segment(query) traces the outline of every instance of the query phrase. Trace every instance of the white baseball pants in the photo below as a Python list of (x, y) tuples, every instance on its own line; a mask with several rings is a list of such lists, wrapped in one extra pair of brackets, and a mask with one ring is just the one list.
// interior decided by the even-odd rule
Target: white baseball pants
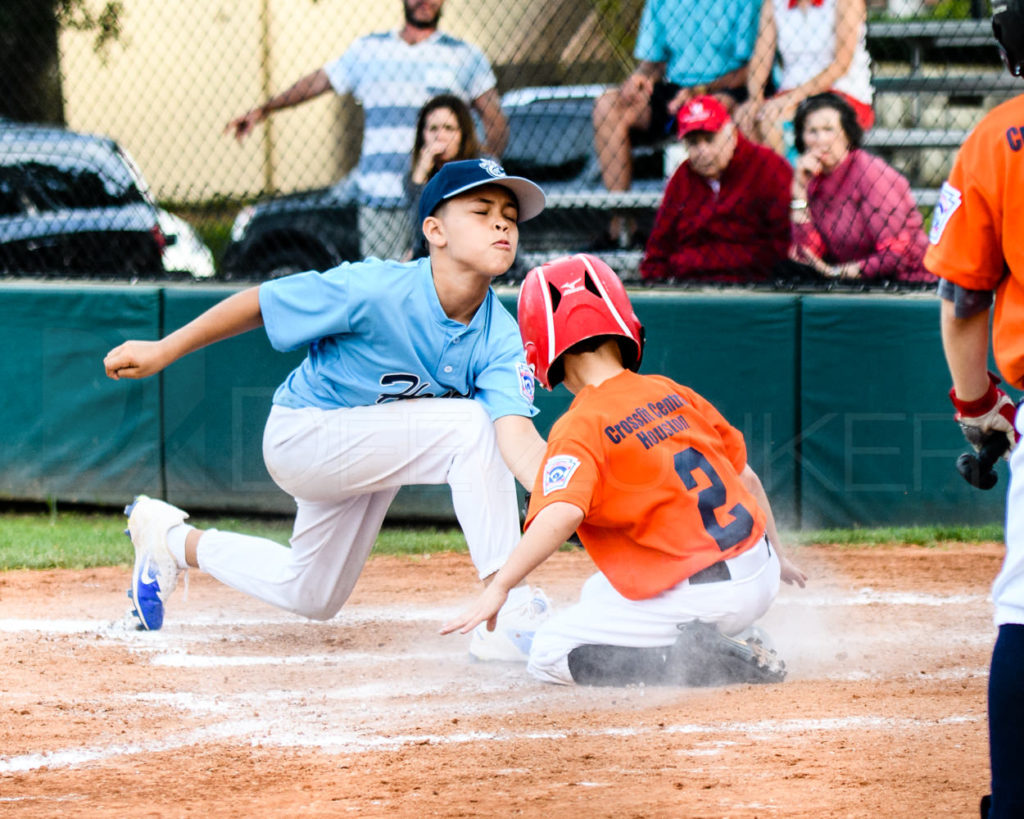
[[(1010, 476), (1007, 503), (1005, 533), (1006, 552), (1003, 565), (993, 585), (992, 594), (995, 605), (994, 621), (996, 626), (1007, 624), (1024, 624), (1024, 444), (1018, 444), (1013, 450), (1010, 457)], [(1015, 418), (1015, 425), (1018, 432), (1024, 435), (1024, 415), (1019, 404)]]
[(390, 503), (402, 485), (449, 483), (455, 513), (466, 539), (470, 554), (481, 579), (501, 568), (521, 536), (514, 480), (498, 449), (493, 423), (481, 405), (470, 399), (427, 399), (392, 402), (375, 406), (333, 410), (273, 408), (265, 428), (263, 445), (266, 467), (277, 484), (296, 499), (297, 510), (290, 549), (267, 539), (209, 529), (200, 539), (197, 554), (200, 568), (228, 585), (281, 608), (314, 619), (328, 619), (338, 612), (351, 592), (374, 543)]
[(536, 631), (530, 653), (528, 671), (540, 680), (553, 683), (574, 684), (568, 665), (568, 654), (580, 645), (609, 645), (640, 648), (672, 645), (678, 637), (678, 624), (697, 620), (716, 623), (724, 634), (736, 635), (765, 614), (779, 591), (780, 565), (775, 551), (763, 540), (739, 556), (726, 561), (731, 579), (694, 585), (687, 579), (652, 599), (630, 600), (616, 591), (603, 573), (595, 573), (584, 583), (578, 604), (555, 614)]

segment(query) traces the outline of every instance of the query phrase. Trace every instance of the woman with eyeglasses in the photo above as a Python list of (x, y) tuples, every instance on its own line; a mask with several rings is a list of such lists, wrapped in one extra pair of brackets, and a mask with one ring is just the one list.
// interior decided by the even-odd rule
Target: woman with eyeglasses
[(411, 227), (411, 249), (405, 260), (427, 256), (427, 247), (418, 219), (418, 209), (420, 196), (425, 185), (446, 162), (480, 157), (481, 151), (470, 109), (458, 96), (443, 94), (434, 97), (426, 102), (419, 111), (410, 169), (405, 179), (405, 193), (409, 208)]
[[(736, 118), (742, 130), (751, 138), (785, 155), (784, 125), (792, 120), (797, 107), (804, 99), (829, 90), (844, 98), (853, 108), (862, 129), (869, 129), (874, 121), (869, 55), (866, 46), (866, 10), (864, 0), (763, 0), (758, 33), (750, 63), (747, 80), (748, 101), (738, 110)], [(778, 92), (766, 99), (766, 87), (772, 72), (777, 52), (779, 60)]]
[(927, 245), (921, 214), (917, 209), (907, 179), (883, 160), (860, 149), (863, 132), (853, 109), (838, 95), (827, 93), (810, 97), (797, 108), (794, 124), (798, 157), (793, 180), (791, 215), (794, 233), (790, 257), (828, 280), (883, 280), (906, 283), (934, 282), (936, 278), (923, 267), (923, 258)]

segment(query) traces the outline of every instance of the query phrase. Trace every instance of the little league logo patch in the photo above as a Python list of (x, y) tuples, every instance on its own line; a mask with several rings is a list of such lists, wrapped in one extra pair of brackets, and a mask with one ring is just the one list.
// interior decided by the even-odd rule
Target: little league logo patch
[(524, 363), (517, 363), (517, 369), (519, 380), (519, 387), (521, 394), (528, 402), (533, 403), (535, 395), (535, 384), (533, 371), (531, 367)]
[(543, 493), (546, 497), (551, 492), (563, 489), (567, 486), (572, 476), (580, 464), (579, 460), (573, 456), (559, 455), (550, 458), (545, 465), (543, 479)]
[(932, 222), (929, 234), (929, 241), (933, 244), (938, 244), (949, 220), (961, 204), (962, 198), (961, 192), (946, 181), (942, 185), (938, 202), (933, 213)]

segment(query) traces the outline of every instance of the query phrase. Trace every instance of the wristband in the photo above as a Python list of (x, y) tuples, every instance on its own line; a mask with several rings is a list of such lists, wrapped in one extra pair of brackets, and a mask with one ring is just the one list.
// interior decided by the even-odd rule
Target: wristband
[(970, 401), (964, 401), (958, 398), (955, 391), (955, 386), (951, 388), (949, 393), (951, 402), (959, 415), (966, 417), (977, 417), (983, 415), (992, 409), (998, 401), (1001, 391), (997, 387), (1001, 380), (989, 371), (988, 376), (990, 380), (989, 389), (980, 397)]

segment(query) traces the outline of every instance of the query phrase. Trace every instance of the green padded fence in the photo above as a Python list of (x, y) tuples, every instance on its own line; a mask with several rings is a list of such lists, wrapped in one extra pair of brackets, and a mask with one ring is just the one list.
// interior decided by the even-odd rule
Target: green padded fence
[(162, 493), (161, 467), (160, 384), (156, 379), (144, 382), (114, 382), (105, 377), (101, 361), (107, 350), (129, 337), (155, 338), (159, 330), (161, 290), (154, 288), (95, 287), (75, 288), (7, 285), (0, 289), (0, 371), (4, 388), (0, 408), (0, 497), (37, 500), (56, 498), (73, 502), (121, 502), (126, 492)]
[(805, 527), (834, 526), (867, 526), (913, 523), (988, 523), (1002, 520), (1007, 474), (1003, 465), (998, 489), (986, 492), (971, 488), (955, 470), (955, 458), (967, 447), (951, 418), (952, 410), (947, 397), (950, 381), (941, 350), (937, 298), (889, 298), (816, 296), (802, 298), (801, 340), (800, 475), (801, 521)]
[[(175, 363), (164, 374), (164, 423), (165, 469), (168, 497), (183, 507), (234, 508), (294, 512), (294, 502), (271, 481), (262, 461), (262, 432), (275, 388), (302, 359), (303, 353), (282, 354), (273, 350), (263, 331), (250, 333), (212, 345)], [(164, 325), (169, 331), (181, 326), (233, 292), (212, 287), (197, 289), (167, 289), (164, 302)]]
[[(663, 373), (702, 392), (746, 435), (750, 463), (761, 476), (783, 527), (806, 527), (999, 522), (1002, 518), (1005, 465), (998, 489), (985, 493), (967, 486), (953, 466), (966, 446), (951, 419), (938, 326), (938, 306), (935, 297), (668, 292), (638, 291), (632, 297), (648, 336), (642, 371)], [(0, 364), (7, 390), (0, 407), (4, 444), (0, 451), (0, 496), (8, 499), (117, 504), (142, 491), (196, 510), (291, 513), (294, 502), (272, 483), (262, 463), (262, 430), (274, 390), (302, 354), (278, 354), (259, 331), (220, 343), (175, 363), (158, 379), (114, 382), (104, 377), (101, 361), (105, 351), (126, 338), (154, 338), (181, 325), (234, 290), (222, 287), (5, 286), (0, 289), (0, 338), (7, 353)], [(446, 486), (403, 489), (392, 507), (392, 520), (453, 519)], [(550, 394), (538, 389), (538, 427), (544, 434), (572, 398), (561, 386)], [(502, 292), (502, 303), (515, 310), (515, 292)]]

